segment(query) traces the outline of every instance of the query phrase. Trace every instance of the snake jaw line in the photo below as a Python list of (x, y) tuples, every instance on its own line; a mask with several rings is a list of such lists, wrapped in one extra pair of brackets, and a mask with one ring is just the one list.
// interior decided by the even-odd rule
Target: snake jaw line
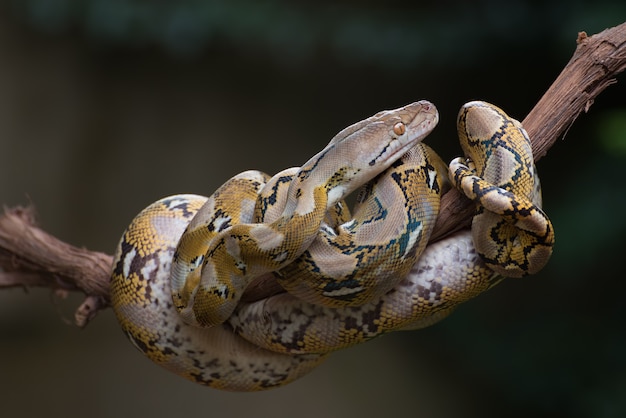
[(398, 112), (402, 121), (394, 124), (389, 136), (395, 137), (389, 145), (388, 150), (381, 155), (387, 154), (392, 155), (395, 153), (405, 154), (415, 143), (420, 142), (435, 128), (439, 120), (439, 114), (434, 104), (426, 101), (419, 101), (404, 107), (405, 112)]

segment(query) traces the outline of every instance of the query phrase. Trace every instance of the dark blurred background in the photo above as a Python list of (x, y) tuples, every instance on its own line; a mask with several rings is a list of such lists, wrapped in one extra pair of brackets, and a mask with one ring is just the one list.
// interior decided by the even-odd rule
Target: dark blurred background
[[(427, 97), (440, 109), (440, 125), (427, 141), (447, 160), (458, 154), (454, 117), (463, 102), (480, 98), (497, 104), (521, 121), (573, 54), (578, 31), (593, 34), (626, 21), (626, 4), (622, 1), (484, 1), (412, 2), (345, 1), (341, 3), (272, 1), (0, 0), (0, 202), (5, 205), (35, 204), (43, 228), (76, 245), (111, 253), (127, 223), (142, 207), (164, 195), (186, 192), (208, 194), (233, 174), (253, 167), (271, 173), (303, 162), (324, 146), (339, 129), (376, 112)], [(0, 408), (4, 417), (57, 416), (61, 417), (178, 416), (366, 417), (383, 416), (462, 417), (506, 416), (626, 417), (626, 329), (624, 246), (626, 193), (622, 167), (626, 161), (626, 78), (621, 75), (540, 162), (546, 209), (556, 227), (557, 245), (549, 266), (538, 276), (506, 282), (467, 304), (442, 323), (420, 332), (397, 333), (336, 354), (314, 373), (285, 388), (259, 394), (232, 394), (196, 386), (151, 364), (126, 341), (109, 309), (82, 331), (68, 324), (79, 299), (59, 300), (44, 290), (0, 291)]]

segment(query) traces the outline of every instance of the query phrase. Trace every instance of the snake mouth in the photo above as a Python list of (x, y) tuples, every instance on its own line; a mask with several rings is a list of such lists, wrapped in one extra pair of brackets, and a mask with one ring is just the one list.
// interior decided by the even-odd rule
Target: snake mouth
[(431, 132), (438, 123), (439, 119), (439, 115), (436, 107), (433, 103), (423, 100), (405, 106), (408, 115), (413, 115), (408, 122), (403, 121), (406, 125), (409, 136), (412, 140), (420, 141)]

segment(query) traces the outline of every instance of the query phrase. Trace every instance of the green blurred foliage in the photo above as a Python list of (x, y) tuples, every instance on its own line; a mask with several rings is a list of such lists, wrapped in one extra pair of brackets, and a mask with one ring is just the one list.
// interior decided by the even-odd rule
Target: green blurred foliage
[(602, 114), (598, 121), (596, 131), (601, 145), (606, 151), (608, 153), (617, 157), (626, 157), (626, 108), (615, 108)]
[[(439, 107), (442, 122), (428, 141), (447, 159), (458, 153), (453, 116), (464, 101), (480, 98), (496, 103), (521, 120), (571, 57), (579, 30), (592, 34), (626, 21), (625, 1), (529, 1), (359, 2), (76, 0), (0, 0), (5, 32), (0, 54), (5, 67), (19, 63), (12, 75), (22, 84), (0, 79), (0, 91), (12, 98), (8, 105), (0, 100), (0, 126), (14, 126), (13, 135), (3, 134), (3, 144), (10, 152), (0, 157), (3, 203), (11, 204), (29, 192), (51, 231), (70, 241), (94, 248), (112, 248), (122, 226), (141, 206), (165, 194), (214, 188), (236, 171), (254, 167), (272, 172), (306, 158), (342, 127), (376, 111), (426, 97)], [(111, 342), (96, 339), (111, 318), (97, 319), (88, 331), (93, 344), (81, 333), (70, 340), (73, 330), (60, 332), (57, 315), (42, 323), (36, 314), (0, 315), (0, 353), (17, 361), (0, 361), (0, 392), (15, 389), (32, 397), (32, 388), (72, 389), (85, 399), (80, 408), (57, 403), (49, 412), (78, 417), (93, 402), (99, 409), (92, 416), (118, 416), (111, 399), (125, 399), (127, 411), (209, 413), (215, 404), (219, 414), (271, 413), (275, 416), (372, 416), (387, 412), (394, 416), (451, 416), (446, 411), (463, 411), (453, 416), (525, 416), (626, 417), (626, 323), (624, 250), (626, 186), (620, 174), (626, 160), (626, 93), (622, 74), (540, 162), (546, 211), (554, 222), (557, 242), (553, 259), (542, 274), (522, 280), (508, 281), (464, 306), (441, 324), (419, 332), (401, 333), (339, 354), (320, 373), (279, 391), (244, 398), (194, 387), (156, 370), (147, 363), (136, 373), (138, 357), (120, 336)], [(60, 357), (72, 365), (100, 346), (116, 354), (101, 355), (100, 377), (107, 383), (89, 389), (61, 378)], [(22, 395), (7, 400), (9, 410), (46, 411), (46, 405), (28, 404)], [(133, 371), (121, 377), (114, 375), (119, 363)], [(30, 298), (11, 295), (23, 306), (32, 303)], [(42, 177), (56, 180), (40, 186)], [(275, 405), (291, 405), (281, 413)], [(49, 403), (64, 395), (49, 395)], [(85, 377), (78, 371), (69, 380)]]

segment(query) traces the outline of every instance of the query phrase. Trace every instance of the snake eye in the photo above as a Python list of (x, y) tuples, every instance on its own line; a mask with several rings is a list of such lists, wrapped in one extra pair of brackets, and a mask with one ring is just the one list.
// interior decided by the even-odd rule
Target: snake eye
[(399, 122), (395, 124), (393, 128), (394, 133), (398, 135), (403, 135), (406, 131), (405, 123)]

